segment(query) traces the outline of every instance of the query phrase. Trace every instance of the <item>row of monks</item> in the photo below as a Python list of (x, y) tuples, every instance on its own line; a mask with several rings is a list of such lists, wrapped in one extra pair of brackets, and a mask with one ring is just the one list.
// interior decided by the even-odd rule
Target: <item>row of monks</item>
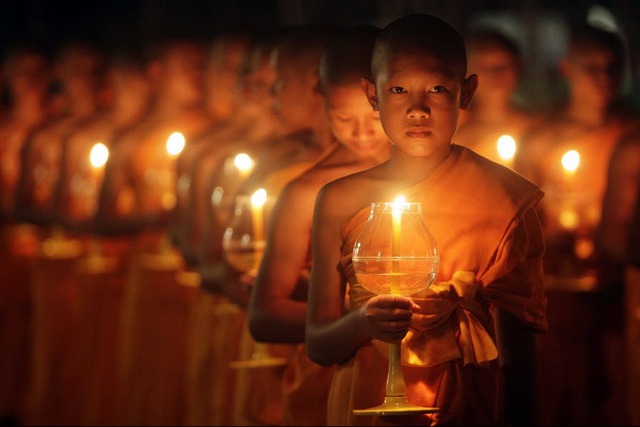
[[(1, 213), (0, 306), (0, 415), (8, 422), (31, 425), (323, 425), (322, 405), (315, 397), (294, 402), (298, 410), (283, 410), (282, 382), (295, 389), (286, 366), (295, 353), (293, 344), (263, 344), (254, 340), (247, 326), (247, 309), (251, 295), (251, 270), (232, 266), (225, 255), (223, 240), (236, 212), (236, 201), (261, 189), (273, 200), (289, 182), (341, 147), (340, 114), (332, 118), (327, 93), (318, 87), (318, 67), (327, 44), (344, 28), (308, 27), (272, 30), (254, 29), (221, 34), (211, 41), (176, 36), (160, 38), (137, 50), (134, 43), (109, 49), (81, 40), (68, 41), (51, 58), (37, 45), (19, 42), (5, 51), (2, 76), (7, 102), (0, 114), (0, 209)], [(515, 96), (525, 70), (517, 45), (494, 31), (478, 31), (467, 36), (468, 72), (478, 74), (480, 83), (471, 106), (463, 111), (454, 141), (525, 175), (545, 191), (540, 213), (545, 231), (549, 330), (537, 341), (538, 371), (535, 415), (541, 425), (622, 424), (640, 420), (632, 398), (640, 396), (638, 367), (625, 362), (639, 319), (630, 315), (640, 299), (628, 292), (632, 221), (638, 193), (640, 130), (637, 113), (619, 101), (625, 53), (617, 35), (591, 27), (575, 34), (558, 69), (570, 88), (567, 99), (551, 111), (532, 111)], [(364, 113), (352, 132), (364, 141), (373, 139), (375, 120)], [(381, 145), (361, 167), (385, 160), (389, 147)]]

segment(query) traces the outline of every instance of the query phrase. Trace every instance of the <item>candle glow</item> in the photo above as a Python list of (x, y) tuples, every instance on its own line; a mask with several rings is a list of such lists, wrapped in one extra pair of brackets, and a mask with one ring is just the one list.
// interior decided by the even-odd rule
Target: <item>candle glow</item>
[(265, 233), (264, 228), (264, 205), (267, 199), (267, 194), (265, 189), (259, 188), (251, 197), (252, 215), (253, 221), (254, 241), (260, 241), (264, 240)]
[(575, 172), (579, 166), (580, 162), (580, 154), (575, 150), (568, 150), (563, 156), (561, 162), (563, 167), (566, 172), (571, 173), (575, 173)]
[(89, 158), (91, 165), (96, 169), (101, 167), (105, 165), (108, 159), (109, 155), (109, 150), (104, 144), (99, 142), (95, 144), (91, 150)]
[(509, 161), (514, 157), (516, 150), (516, 141), (512, 136), (504, 134), (498, 138), (496, 147), (497, 147), (498, 154), (502, 160)]
[(239, 170), (241, 175), (245, 176), (250, 173), (254, 166), (254, 161), (250, 156), (245, 153), (240, 153), (235, 156), (234, 161), (235, 167)]
[(186, 143), (185, 138), (182, 133), (178, 132), (174, 132), (168, 137), (166, 145), (166, 149), (167, 153), (171, 156), (176, 156), (180, 154), (183, 150)]
[(402, 216), (402, 212), (405, 207), (405, 198), (403, 195), (399, 195), (392, 204), (392, 245), (391, 250), (393, 259), (392, 262), (392, 277), (391, 292), (395, 293), (398, 286), (396, 274), (400, 272), (398, 257), (399, 253)]

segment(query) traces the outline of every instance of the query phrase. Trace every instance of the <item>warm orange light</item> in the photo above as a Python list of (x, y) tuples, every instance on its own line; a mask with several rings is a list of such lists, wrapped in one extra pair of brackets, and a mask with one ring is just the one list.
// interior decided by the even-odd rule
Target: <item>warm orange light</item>
[(512, 136), (506, 134), (499, 137), (497, 141), (497, 148), (498, 154), (502, 160), (506, 161), (510, 161), (514, 156), (516, 152), (517, 148), (516, 141)]
[(91, 150), (89, 158), (91, 165), (95, 168), (99, 168), (105, 165), (108, 159), (109, 155), (109, 150), (104, 144), (99, 142), (94, 145)]
[(182, 133), (178, 132), (174, 132), (168, 137), (166, 145), (166, 150), (169, 155), (174, 156), (178, 156), (182, 152), (184, 148), (186, 143), (185, 138)]
[(575, 172), (579, 166), (580, 162), (580, 157), (579, 153), (575, 150), (568, 150), (563, 156), (561, 161), (563, 166), (564, 170), (570, 173), (575, 173)]
[(234, 164), (236, 168), (240, 171), (241, 175), (246, 175), (251, 172), (254, 166), (254, 161), (250, 156), (245, 153), (240, 153), (235, 156), (234, 160)]
[(251, 198), (253, 225), (254, 237), (255, 241), (259, 241), (264, 240), (265, 231), (264, 230), (264, 213), (263, 209), (267, 199), (267, 194), (265, 189), (261, 188), (254, 192)]

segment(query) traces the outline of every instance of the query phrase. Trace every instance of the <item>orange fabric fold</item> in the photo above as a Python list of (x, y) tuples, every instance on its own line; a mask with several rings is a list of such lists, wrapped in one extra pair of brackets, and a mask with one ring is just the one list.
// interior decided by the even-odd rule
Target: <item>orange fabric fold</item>
[[(539, 187), (505, 167), (491, 161), (462, 146), (452, 145), (451, 154), (427, 179), (408, 188), (400, 189), (408, 202), (421, 202), (424, 221), (436, 241), (440, 257), (439, 269), (432, 287), (413, 296), (420, 309), (413, 317), (411, 327), (403, 342), (401, 353), (407, 385), (407, 398), (414, 404), (440, 407), (437, 414), (408, 417), (403, 423), (427, 425), (499, 425), (503, 422), (501, 409), (502, 401), (492, 307), (497, 306), (511, 313), (533, 329), (543, 331), (547, 329), (542, 262), (544, 243), (536, 208), (543, 195)], [(388, 352), (384, 345), (373, 340), (371, 344), (360, 347), (352, 360), (337, 367), (327, 406), (329, 425), (377, 425), (390, 424), (385, 418), (354, 416), (352, 410), (379, 405), (384, 397), (384, 385), (387, 372), (382, 361), (387, 360)], [(357, 282), (351, 260), (354, 244), (369, 215), (370, 206), (364, 206), (342, 225), (341, 234), (342, 242), (340, 268), (348, 282), (348, 310), (356, 310), (373, 295)]]

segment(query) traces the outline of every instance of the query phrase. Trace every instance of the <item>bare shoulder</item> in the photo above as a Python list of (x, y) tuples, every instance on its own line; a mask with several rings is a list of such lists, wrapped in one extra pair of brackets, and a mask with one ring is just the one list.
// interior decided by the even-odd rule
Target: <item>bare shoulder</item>
[(618, 143), (613, 152), (611, 159), (611, 168), (619, 168), (640, 170), (640, 130), (628, 135)]
[(378, 167), (345, 176), (329, 182), (320, 188), (315, 204), (318, 214), (327, 217), (334, 218), (342, 222), (361, 209), (369, 205), (375, 198), (372, 194), (379, 194), (383, 190), (378, 188), (380, 181), (376, 179), (376, 175), (374, 170)]

